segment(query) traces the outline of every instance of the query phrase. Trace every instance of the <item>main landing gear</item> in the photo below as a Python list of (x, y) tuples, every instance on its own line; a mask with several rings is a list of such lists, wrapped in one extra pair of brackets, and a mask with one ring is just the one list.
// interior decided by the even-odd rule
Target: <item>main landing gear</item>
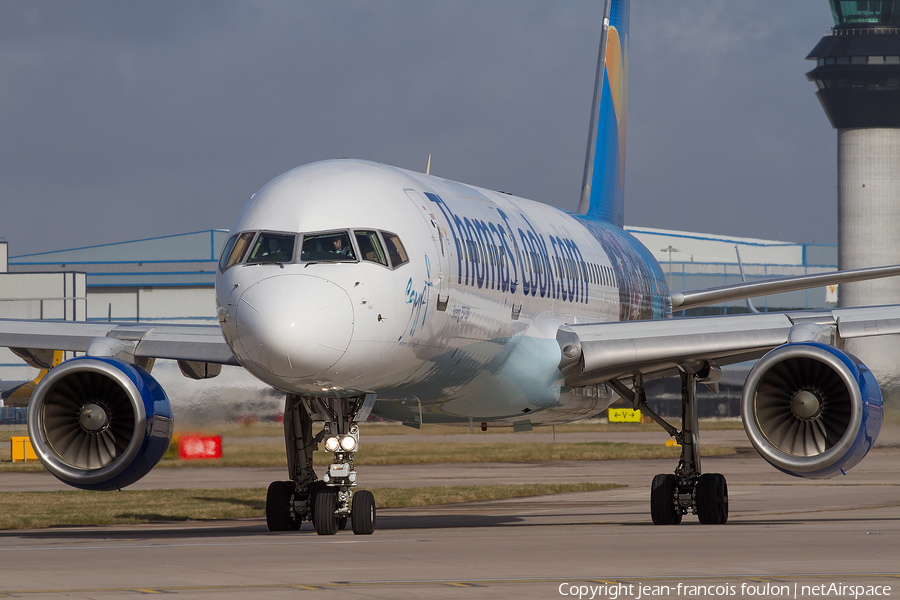
[(665, 429), (681, 446), (681, 457), (674, 474), (659, 474), (654, 477), (651, 484), (651, 514), (654, 525), (674, 525), (680, 523), (684, 514), (691, 512), (697, 515), (701, 524), (725, 524), (728, 517), (728, 496), (726, 479), (722, 474), (701, 473), (701, 467), (696, 406), (696, 382), (715, 383), (717, 368), (707, 363), (697, 373), (681, 368), (682, 394), (682, 430), (679, 431), (646, 406), (646, 401), (640, 376), (635, 377), (634, 391), (616, 381), (609, 383), (619, 394), (631, 401), (633, 406), (647, 414)]
[[(359, 444), (359, 429), (357, 422), (365, 420), (375, 399), (374, 395), (347, 399), (321, 398), (304, 398), (294, 394), (288, 394), (285, 405), (284, 426), (290, 481), (276, 481), (269, 485), (266, 503), (266, 518), (269, 531), (298, 530), (303, 520), (311, 521), (318, 535), (333, 535), (346, 528), (349, 521), (355, 534), (367, 535), (374, 533), (376, 512), (374, 497), (370, 491), (354, 491), (358, 477), (354, 467), (354, 456)], [(333, 461), (320, 481), (313, 470), (313, 453), (324, 439), (325, 450), (333, 454)], [(314, 436), (312, 430), (314, 421), (324, 421), (323, 429)]]

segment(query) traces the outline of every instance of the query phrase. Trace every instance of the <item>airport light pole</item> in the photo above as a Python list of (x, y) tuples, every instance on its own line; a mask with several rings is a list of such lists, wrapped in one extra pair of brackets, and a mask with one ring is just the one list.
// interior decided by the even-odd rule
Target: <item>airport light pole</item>
[(680, 250), (669, 245), (665, 248), (660, 250), (664, 252), (668, 252), (669, 258), (668, 256), (669, 270), (669, 279), (671, 282), (672, 270), (672, 252), (680, 252)]

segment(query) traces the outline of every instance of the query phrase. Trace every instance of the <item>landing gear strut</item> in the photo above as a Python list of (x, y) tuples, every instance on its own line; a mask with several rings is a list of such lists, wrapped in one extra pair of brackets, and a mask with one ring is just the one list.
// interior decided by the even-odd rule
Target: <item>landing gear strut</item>
[[(375, 504), (373, 495), (367, 491), (355, 491), (357, 476), (354, 466), (354, 457), (359, 444), (359, 429), (357, 422), (367, 418), (375, 399), (374, 395), (347, 399), (323, 398), (306, 398), (293, 394), (288, 394), (285, 405), (284, 424), (289, 476), (292, 481), (274, 482), (268, 488), (266, 507), (267, 527), (272, 531), (298, 530), (303, 520), (311, 521), (318, 535), (332, 535), (345, 528), (349, 519), (355, 534), (373, 534), (375, 522)], [(323, 440), (326, 451), (333, 454), (333, 461), (320, 479), (316, 476), (312, 460), (313, 454)], [(314, 421), (324, 421), (323, 429), (314, 436), (312, 432)]]
[(701, 524), (724, 524), (728, 517), (728, 501), (727, 484), (724, 476), (720, 474), (701, 474), (701, 466), (696, 405), (696, 385), (697, 381), (714, 383), (717, 379), (710, 377), (717, 368), (707, 363), (697, 372), (684, 368), (680, 370), (682, 386), (682, 428), (680, 432), (647, 407), (641, 377), (636, 375), (633, 391), (617, 381), (608, 382), (619, 394), (631, 401), (633, 406), (647, 414), (667, 431), (681, 447), (681, 457), (674, 474), (659, 474), (654, 477), (651, 484), (651, 514), (654, 525), (673, 525), (681, 523), (683, 515), (690, 513), (697, 514)]

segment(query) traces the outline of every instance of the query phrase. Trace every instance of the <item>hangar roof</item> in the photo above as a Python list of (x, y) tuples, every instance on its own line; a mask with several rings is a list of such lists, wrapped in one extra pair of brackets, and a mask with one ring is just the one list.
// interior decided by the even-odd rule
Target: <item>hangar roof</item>
[(87, 287), (124, 286), (214, 286), (216, 263), (227, 236), (228, 230), (214, 229), (190, 233), (64, 250), (8, 257), (9, 272), (79, 271), (87, 273)]

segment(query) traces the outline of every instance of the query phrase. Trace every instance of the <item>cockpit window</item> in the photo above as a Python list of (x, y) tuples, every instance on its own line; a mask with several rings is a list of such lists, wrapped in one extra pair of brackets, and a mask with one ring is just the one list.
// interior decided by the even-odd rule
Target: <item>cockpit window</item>
[(247, 261), (250, 264), (275, 263), (287, 263), (292, 262), (294, 253), (295, 236), (290, 234), (283, 234), (262, 232), (259, 236)]
[(349, 234), (345, 231), (306, 235), (304, 236), (299, 260), (306, 262), (343, 262), (356, 261), (356, 257)]
[(354, 233), (362, 260), (373, 262), (386, 266), (388, 265), (387, 260), (378, 235), (377, 231), (365, 231), (357, 230)]
[(241, 261), (256, 232), (245, 232), (234, 236), (228, 241), (223, 251), (219, 264), (220, 269), (224, 272), (225, 270)]
[(390, 259), (393, 267), (397, 267), (410, 261), (402, 243), (397, 235), (389, 232), (382, 232)]

